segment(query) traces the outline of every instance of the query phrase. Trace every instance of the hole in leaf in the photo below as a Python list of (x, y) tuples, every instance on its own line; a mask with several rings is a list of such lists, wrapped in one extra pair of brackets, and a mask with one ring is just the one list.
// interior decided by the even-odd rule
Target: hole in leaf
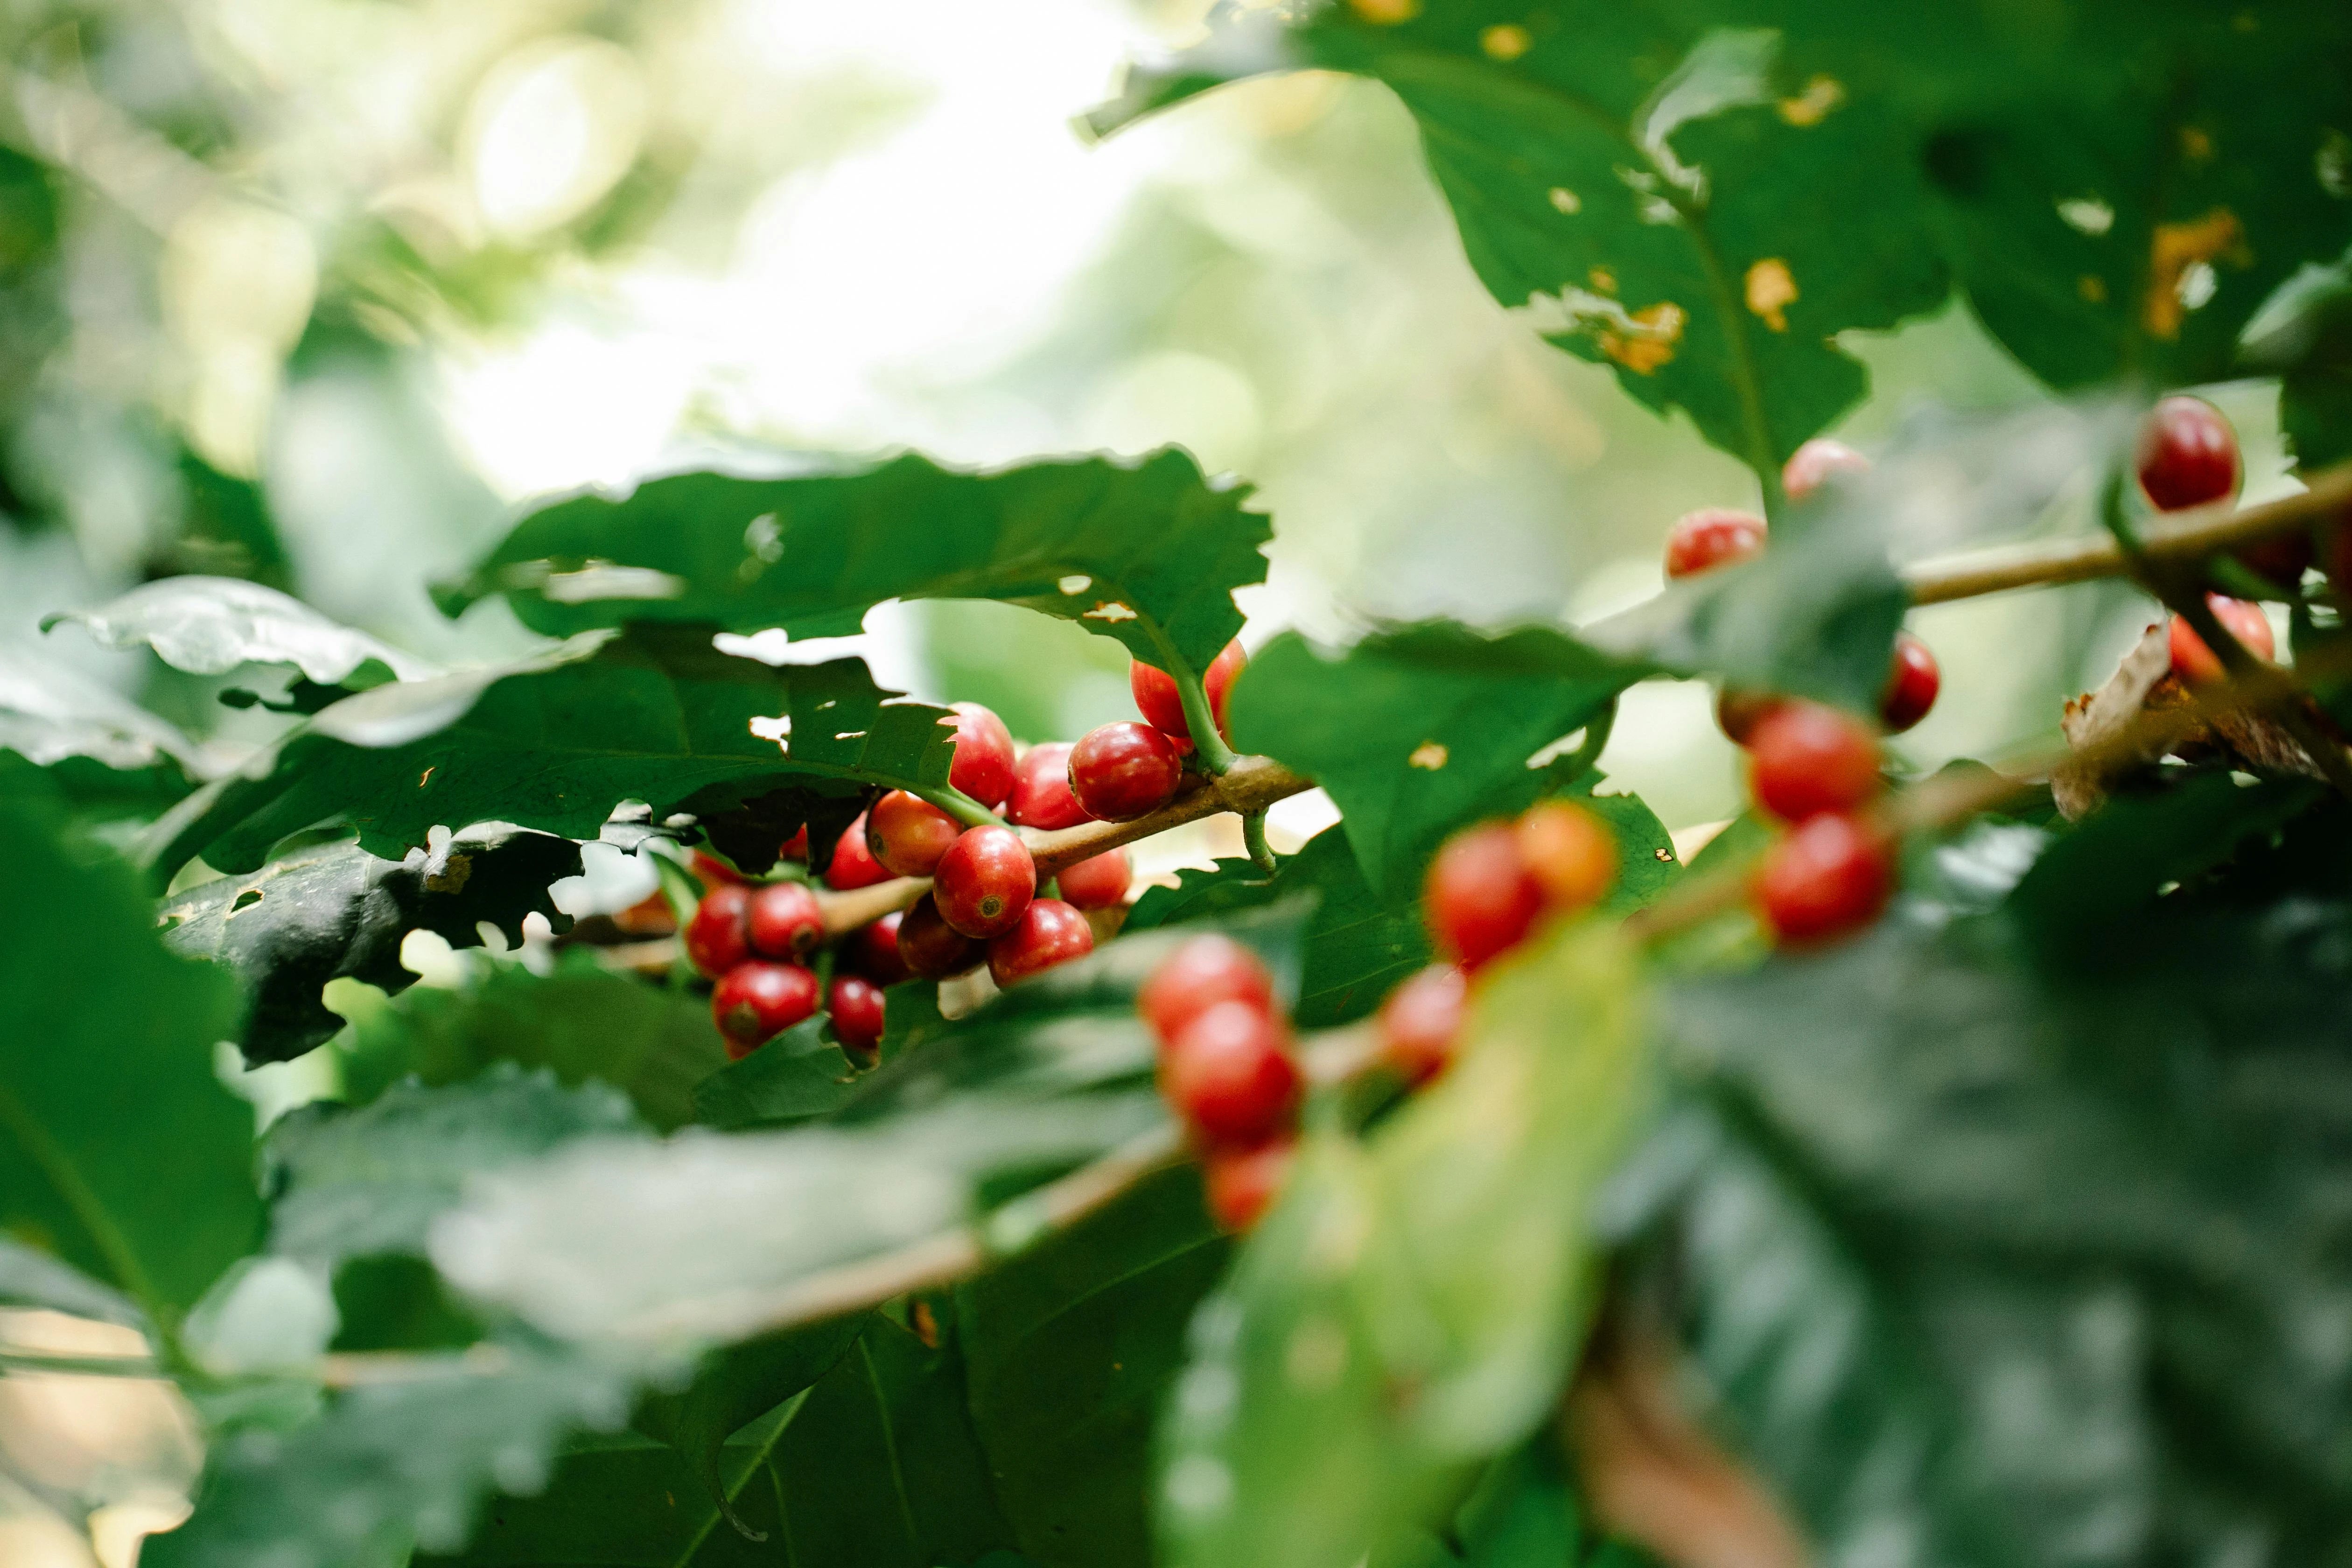
[(234, 914), (262, 901), (263, 894), (258, 889), (246, 889), (237, 894), (232, 903), (229, 913)]

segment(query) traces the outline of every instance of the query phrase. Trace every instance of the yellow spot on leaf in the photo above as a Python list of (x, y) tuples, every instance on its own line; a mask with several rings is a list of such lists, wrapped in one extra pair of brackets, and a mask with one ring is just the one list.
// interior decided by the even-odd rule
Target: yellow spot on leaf
[(1449, 752), (1445, 746), (1433, 740), (1423, 742), (1410, 754), (1408, 761), (1411, 766), (1429, 771), (1443, 770), (1449, 759)]
[(1489, 58), (1501, 62), (1514, 61), (1528, 53), (1532, 44), (1531, 37), (1526, 27), (1514, 24), (1497, 24), (1485, 28), (1480, 36), (1481, 47)]
[(1618, 288), (1618, 281), (1613, 272), (1606, 267), (1596, 265), (1590, 269), (1589, 280), (1593, 289), (1604, 294), (1614, 295)]
[(2199, 218), (2158, 226), (2152, 237), (2149, 279), (2142, 310), (2143, 327), (2151, 336), (2167, 341), (2177, 338), (2188, 307), (2182, 297), (2182, 281), (2191, 269), (2222, 258), (2241, 267), (2252, 264), (2240, 221), (2229, 208), (2218, 207)]
[(1554, 186), (1549, 192), (1549, 199), (1555, 209), (1565, 215), (1573, 215), (1580, 210), (1581, 201), (1575, 192), (1565, 187)]
[(1604, 330), (1598, 336), (1598, 345), (1604, 355), (1639, 374), (1651, 374), (1673, 359), (1687, 317), (1682, 309), (1670, 301), (1664, 301), (1630, 314), (1622, 330)]
[(1780, 117), (1790, 125), (1803, 127), (1815, 125), (1843, 103), (1845, 95), (1842, 83), (1826, 75), (1815, 75), (1797, 96), (1780, 100), (1777, 106)]
[(1419, 0), (1349, 0), (1349, 6), (1360, 19), (1376, 26), (1395, 26), (1410, 20), (1420, 12)]
[(437, 765), (425, 768), (420, 776), (419, 784), (420, 789), (426, 786)]
[(2179, 132), (2183, 158), (2191, 163), (2200, 163), (2208, 161), (2212, 157), (2214, 149), (2210, 133), (2200, 128), (2192, 126), (2183, 126)]
[(1091, 618), (1116, 623), (1137, 618), (1137, 613), (1125, 604), (1115, 601), (1106, 601), (1083, 613), (1082, 618)]
[(1752, 264), (1745, 277), (1745, 296), (1748, 308), (1775, 331), (1787, 331), (1786, 307), (1799, 299), (1799, 291), (1785, 260), (1769, 257)]
[(2098, 275), (2086, 273), (2080, 277), (2077, 283), (2078, 292), (2084, 301), (2095, 304), (2104, 302), (2108, 295), (2105, 279)]

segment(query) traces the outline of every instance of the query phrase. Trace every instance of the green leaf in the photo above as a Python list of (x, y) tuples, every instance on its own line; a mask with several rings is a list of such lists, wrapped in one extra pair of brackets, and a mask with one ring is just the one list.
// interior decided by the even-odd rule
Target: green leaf
[(794, 638), (856, 633), (868, 608), (886, 600), (943, 597), (1006, 599), (1118, 638), (1138, 658), (1165, 665), (1170, 650), (1201, 671), (1242, 626), (1231, 590), (1264, 580), (1269, 522), (1244, 509), (1246, 487), (1210, 485), (1181, 449), (1166, 448), (1134, 461), (1100, 458), (1034, 462), (987, 474), (948, 469), (911, 454), (877, 466), (761, 479), (703, 471), (647, 481), (624, 498), (592, 493), (557, 500), (525, 517), (468, 577), (436, 591), (446, 613), (501, 593), (531, 628), (556, 635), (639, 621), (708, 623), (742, 633), (781, 626)]
[[(236, 777), (200, 794), (159, 825), (146, 853), (160, 868), (197, 854), (230, 873), (252, 870), (282, 837), (334, 817), (355, 823), (363, 849), (395, 860), (424, 842), (431, 826), (500, 820), (577, 838), (593, 838), (620, 801), (647, 801), (657, 822), (678, 811), (719, 810), (780, 784), (833, 801), (845, 821), (866, 789), (944, 785), (952, 734), (938, 723), (945, 710), (887, 699), (857, 659), (782, 668), (718, 653), (692, 628), (644, 628), (618, 637), (584, 637), (526, 665), (378, 688), (331, 705)], [(788, 746), (752, 731), (789, 719)]]
[(259, 1237), (260, 1202), (251, 1174), (252, 1113), (215, 1078), (214, 1046), (234, 1027), (238, 1002), (227, 975), (168, 952), (130, 870), (110, 856), (76, 857), (61, 839), (56, 816), (28, 797), (0, 793), (0, 862), (9, 868), (10, 891), (0, 910), (0, 1230), (135, 1300), (150, 1317), (167, 1325)]
[[(1948, 289), (1944, 266), (1919, 235), (1926, 205), (1917, 174), (1901, 160), (1905, 131), (1883, 99), (1809, 87), (1804, 71), (1781, 59), (1777, 32), (1709, 30), (1731, 8), (1586, 7), (1570, 16), (1481, 0), (1434, 7), (1399, 26), (1374, 25), (1339, 5), (1318, 8), (1279, 42), (1284, 64), (1351, 71), (1384, 82), (1414, 115), (1431, 171), (1453, 208), (1471, 265), (1502, 304), (1528, 307), (1551, 341), (1580, 357), (1613, 365), (1622, 387), (1652, 409), (1684, 409), (1706, 438), (1754, 468), (1772, 493), (1785, 457), (1863, 397), (1865, 372), (1832, 341), (1843, 330), (1886, 327), (1937, 306)], [(1127, 88), (1137, 110), (1212, 84), (1223, 61), (1242, 61), (1244, 74), (1268, 57), (1219, 38)]]
[(501, 1347), (494, 1363), (478, 1356), (436, 1357), (406, 1380), (354, 1389), (335, 1398), (316, 1420), (289, 1432), (251, 1426), (215, 1436), (191, 1518), (177, 1529), (144, 1541), (140, 1560), (152, 1568), (399, 1568), (413, 1545), (443, 1552), (458, 1549), (473, 1531), (482, 1500), (496, 1486), (530, 1491), (545, 1482), (557, 1445), (572, 1430), (614, 1428), (626, 1418), (632, 1377), (583, 1358), (517, 1344)]
[[(719, 1066), (694, 1086), (692, 1095), (693, 1120), (706, 1126), (730, 1131), (761, 1125), (778, 1125), (825, 1116), (846, 1105), (856, 1093), (859, 1078), (829, 1034), (825, 1019), (818, 1016), (794, 1026), (743, 1058)], [(886, 1015), (929, 1003), (929, 998), (914, 995), (915, 987), (935, 994), (935, 986), (919, 982), (886, 1002)]]
[(600, 1140), (470, 1184), (467, 1202), (436, 1224), (431, 1256), (443, 1276), (475, 1300), (512, 1310), (541, 1330), (567, 1339), (694, 1350), (761, 1332), (810, 1275), (912, 1243), (977, 1217), (981, 1184), (998, 1173), (1063, 1170), (1161, 1123), (1158, 1097), (1141, 1088), (1125, 1094), (1023, 1103), (1002, 1097), (970, 1096), (856, 1126), (812, 1125), (787, 1131), (722, 1135), (691, 1128), (657, 1145)]
[(2240, 359), (2246, 368), (2281, 375), (2281, 421), (2299, 469), (2307, 474), (2352, 458), (2352, 250), (2328, 266), (2310, 262), (2282, 284), (2246, 326)]
[(1646, 1215), (1685, 1309), (1680, 1329), (1727, 1428), (1829, 1561), (1889, 1539), (1908, 1542), (1918, 1560), (1965, 1565), (2189, 1560), (2255, 1538), (2284, 1561), (2322, 1561), (2351, 1545), (2352, 1468), (2337, 1437), (2352, 1415), (2352, 1379), (2301, 1331), (2352, 1286), (2343, 1219), (2326, 1195), (2341, 1184), (2348, 1113), (2342, 998), (2352, 958), (2352, 909), (2342, 899), (2352, 824), (2338, 802), (2242, 842), (2234, 865), (2158, 897), (2110, 898), (2097, 943), (2073, 954), (2046, 952), (2017, 917), (2059, 878), (2106, 879), (2126, 864), (2112, 837), (2135, 830), (2158, 870), (2174, 811), (2202, 815), (2210, 801), (2189, 795), (2079, 830), (2110, 839), (2028, 875), (2003, 910), (1963, 918), (1889, 918), (1867, 936), (1817, 954), (1685, 986), (1671, 995), (1672, 1058), (1693, 1096), (1623, 1179), (1627, 1211)]
[(727, 1063), (704, 1000), (605, 970), (589, 955), (572, 951), (543, 977), (514, 963), (479, 963), (457, 989), (419, 986), (355, 1017), (350, 1034), (338, 1043), (346, 1093), (357, 1102), (373, 1100), (392, 1083), (412, 1074), (428, 1085), (463, 1083), (499, 1061), (550, 1069), (566, 1086), (602, 1081), (625, 1091), (646, 1121), (665, 1132), (690, 1121), (698, 1084)]
[(653, 1395), (640, 1406), (635, 1425), (677, 1448), (687, 1459), (696, 1481), (736, 1532), (753, 1542), (768, 1539), (736, 1513), (722, 1447), (730, 1435), (822, 1379), (849, 1352), (875, 1317), (869, 1310), (772, 1333), (712, 1353), (682, 1394)]
[(2031, 371), (2062, 389), (2129, 377), (2163, 386), (2219, 379), (2230, 373), (2240, 329), (2301, 261), (2338, 255), (2352, 237), (2352, 205), (2327, 189), (2327, 139), (2342, 135), (2342, 79), (2352, 60), (2352, 19), (2333, 9), (2273, 13), (2090, 0), (2054, 16), (2052, 31), (2022, 27), (1998, 13), (1949, 8), (1931, 26), (1886, 13), (1857, 30), (1853, 16), (1823, 11), (1798, 52), (1853, 59), (1888, 92), (1913, 98), (1916, 153), (1935, 196), (1944, 247), (1979, 318)]
[(964, 1410), (961, 1369), (951, 1339), (932, 1350), (895, 1322), (873, 1321), (840, 1362), (803, 1397), (735, 1436), (721, 1450), (719, 1464), (737, 1510), (765, 1540), (755, 1543), (730, 1529), (701, 1496), (681, 1459), (667, 1448), (627, 1440), (583, 1447), (566, 1458), (543, 1497), (498, 1499), (470, 1548), (456, 1556), (418, 1560), (471, 1568), (725, 1568), (786, 1562), (797, 1568), (937, 1568), (952, 1563), (1021, 1568), (1000, 1554), (1013, 1542), (990, 1495), (990, 1478)]
[(1601, 717), (1610, 700), (1648, 670), (1599, 653), (1559, 633), (1531, 627), (1491, 637), (1452, 622), (1431, 621), (1377, 634), (1339, 655), (1320, 651), (1294, 633), (1278, 637), (1255, 658), (1228, 697), (1228, 723), (1238, 749), (1270, 755), (1318, 782), (1336, 804), (1369, 887), (1387, 900), (1405, 898), (1446, 833), (1477, 818), (1518, 809), (1559, 787), (1590, 762), (1559, 744)]
[(1515, 1446), (1546, 1418), (1580, 1344), (1596, 1279), (1586, 1212), (1644, 1105), (1640, 1000), (1632, 949), (1607, 922), (1578, 921), (1481, 976), (1466, 1051), (1446, 1075), (1358, 1144), (1330, 1133), (1308, 1138), (1278, 1205), (1248, 1242), (1227, 1288), (1203, 1306), (1192, 1323), (1192, 1361), (1169, 1405), (1163, 1428), (1159, 1526), (1168, 1563), (1345, 1568), (1396, 1528), (1435, 1522), (1478, 1462)]
[(0, 752), (12, 752), (55, 773), (60, 785), (75, 798), (158, 809), (187, 793), (194, 780), (209, 776), (214, 769), (200, 749), (174, 726), (39, 650), (0, 646)]
[(1415, 897), (1383, 903), (1367, 888), (1341, 826), (1325, 829), (1294, 856), (1284, 859), (1270, 883), (1250, 860), (1221, 860), (1213, 873), (1187, 868), (1177, 889), (1153, 888), (1131, 907), (1123, 934), (1229, 915), (1312, 892), (1317, 899), (1303, 938), (1300, 984), (1291, 1016), (1301, 1028), (1321, 1028), (1352, 1021), (1372, 1011), (1400, 980), (1431, 961), (1431, 951)]
[(290, 665), (319, 686), (373, 686), (386, 679), (418, 679), (438, 673), (432, 666), (352, 628), (341, 626), (289, 595), (257, 583), (225, 577), (184, 575), (150, 582), (94, 610), (56, 612), (41, 621), (45, 632), (66, 621), (82, 625), (100, 645), (117, 649), (146, 646), (172, 668), (205, 676), (227, 673), (246, 664)]
[(1685, 408), (1708, 440), (1748, 461), (1775, 494), (1779, 462), (1863, 395), (1865, 379), (1832, 334), (1885, 326), (1938, 306), (1955, 278), (1992, 334), (2042, 380), (2064, 389), (2126, 377), (2168, 385), (2225, 375), (2239, 329), (2298, 262), (2339, 254), (2352, 232), (2342, 167), (2341, 81), (2352, 58), (2352, 21), (2336, 12), (2290, 15), (2084, 0), (2023, 21), (2000, 8), (1874, 8), (1836, 1), (1798, 7), (1538, 11), (1478, 0), (1383, 26), (1344, 5), (1318, 7), (1286, 32), (1238, 10), (1223, 33), (1165, 67), (1131, 74), (1121, 101), (1096, 115), (1099, 132), (1237, 76), (1297, 66), (1343, 69), (1385, 82), (1412, 113), (1475, 269), (1506, 306), (1526, 305), (1555, 342), (1585, 358), (1612, 362), (1626, 391), (1653, 408)]
[(275, 1062), (303, 1054), (341, 1029), (344, 1021), (320, 1001), (327, 982), (348, 976), (395, 994), (416, 978), (398, 960), (402, 942), (410, 930), (430, 930), (458, 948), (480, 945), (479, 922), (488, 921), (520, 946), (523, 916), (537, 910), (561, 930), (570, 923), (548, 898), (549, 884), (581, 871), (579, 847), (566, 838), (496, 826), (468, 827), (434, 852), (415, 848), (401, 861), (382, 859), (347, 842), (320, 845), (293, 852), (248, 875), (215, 879), (163, 901), (167, 945), (183, 955), (210, 959), (235, 973), (251, 1001), (238, 1040), (250, 1060)]
[(957, 1315), (973, 1426), (988, 1458), (996, 1496), (1025, 1553), (1045, 1568), (1150, 1562), (1150, 1439), (1157, 1414), (1182, 1361), (1184, 1324), (1225, 1266), (1231, 1247), (1209, 1226), (1196, 1176), (1187, 1170), (1158, 1176), (1096, 1216), (959, 1288)]
[(431, 1222), (457, 1204), (469, 1181), (532, 1161), (574, 1140), (630, 1141), (644, 1133), (625, 1097), (603, 1083), (567, 1089), (545, 1069), (528, 1072), (507, 1061), (462, 1084), (434, 1088), (413, 1082), (397, 1084), (368, 1106), (352, 1109), (324, 1102), (297, 1109), (272, 1125), (262, 1151), (274, 1199), (270, 1239), (273, 1250), (329, 1269), (344, 1259), (376, 1253), (423, 1253)]

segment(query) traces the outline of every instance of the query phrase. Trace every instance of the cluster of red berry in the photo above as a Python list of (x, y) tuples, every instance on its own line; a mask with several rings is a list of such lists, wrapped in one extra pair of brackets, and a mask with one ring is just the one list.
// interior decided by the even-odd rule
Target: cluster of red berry
[(1253, 1225), (1277, 1193), (1295, 1148), (1296, 1122), (1304, 1084), (1287, 1019), (1282, 1016), (1266, 967), (1246, 947), (1221, 934), (1189, 938), (1159, 964), (1138, 993), (1138, 1009), (1159, 1039), (1158, 1073), (1161, 1093), (1188, 1127), (1202, 1157), (1204, 1182), (1211, 1212), (1222, 1227), (1239, 1232)]
[[(992, 824), (968, 827), (933, 803), (901, 789), (886, 794), (841, 834), (821, 872), (827, 887), (842, 892), (898, 877), (930, 878), (932, 886), (909, 906), (863, 927), (835, 953), (836, 972), (827, 1000), (836, 1033), (853, 1059), (870, 1060), (883, 1028), (882, 988), (906, 978), (949, 979), (986, 963), (997, 985), (1008, 984), (1091, 952), (1095, 934), (1085, 911), (1122, 906), (1132, 877), (1126, 850), (1116, 847), (1062, 869), (1045, 898), (1030, 848), (1013, 828)], [(1137, 661), (1129, 680), (1143, 721), (1100, 725), (1074, 744), (1052, 742), (1018, 751), (999, 716), (977, 703), (955, 703), (950, 787), (1016, 826), (1046, 830), (1144, 816), (1178, 793), (1192, 742), (1174, 678)], [(688, 956), (714, 984), (713, 1014), (731, 1054), (739, 1058), (816, 1012), (820, 985), (809, 963), (825, 938), (824, 913), (813, 890), (799, 878), (750, 885), (717, 859), (697, 856), (707, 890), (685, 934)], [(1222, 727), (1225, 696), (1245, 657), (1235, 641), (1212, 663), (1202, 685)], [(809, 859), (805, 827), (782, 851), (788, 862)]]
[[(1670, 580), (1687, 577), (1754, 556), (1767, 545), (1769, 531), (1766, 520), (1750, 512), (1707, 507), (1685, 515), (1670, 532), (1664, 553), (1664, 571)], [(1899, 631), (1886, 683), (1880, 697), (1880, 718), (1887, 732), (1899, 733), (1917, 724), (1932, 708), (1940, 689), (1940, 671), (1932, 651), (1915, 634)], [(1843, 444), (1825, 437), (1805, 442), (1783, 467), (1783, 488), (1791, 500), (1804, 500), (1838, 474), (1867, 471), (1869, 459)], [(1735, 743), (1746, 745), (1759, 722), (1782, 700), (1771, 694), (1726, 688), (1717, 699), (1717, 722)]]
[(1377, 1022), (1383, 1059), (1407, 1082), (1417, 1086), (1439, 1075), (1455, 1056), (1466, 1003), (1468, 975), (1520, 944), (1543, 918), (1581, 912), (1604, 898), (1616, 880), (1619, 853), (1614, 835), (1596, 813), (1573, 802), (1539, 803), (1514, 821), (1482, 823), (1451, 836), (1432, 862), (1423, 885), (1423, 919), (1444, 961), (1426, 967), (1400, 984), (1384, 1004)]

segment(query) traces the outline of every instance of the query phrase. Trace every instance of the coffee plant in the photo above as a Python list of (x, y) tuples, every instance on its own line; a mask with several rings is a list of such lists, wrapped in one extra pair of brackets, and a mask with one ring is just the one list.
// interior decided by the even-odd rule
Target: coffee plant
[[(1588, 625), (1380, 624), (1342, 649), (1284, 632), (1243, 655), (1234, 590), (1264, 580), (1274, 521), (1179, 449), (964, 471), (925, 459), (685, 472), (530, 507), (436, 601), (452, 618), (498, 599), (541, 644), (509, 664), (440, 669), (254, 583), (169, 574), (55, 628), (199, 672), (281, 670), (283, 734), (226, 767), (153, 713), (11, 673), (0, 721), (0, 1300), (135, 1328), (144, 1354), (71, 1358), (0, 1345), (0, 1370), (170, 1378), (202, 1426), (205, 1464), (186, 1521), (144, 1543), (148, 1568), (799, 1564), (1303, 1568), (1837, 1563), (1969, 1568), (2352, 1560), (2352, 8), (2318, 3), (1603, 5), (1360, 0), (1229, 11), (1190, 55), (1134, 68), (1097, 136), (1244, 76), (1315, 68), (1376, 79), (1409, 109), (1477, 277), (1549, 339), (1753, 469), (1759, 505), (1675, 524), (1657, 598)], [(1914, 775), (1881, 747), (1936, 703), (1943, 679), (1910, 607), (2103, 576), (2129, 578), (2163, 606), (2112, 678), (1995, 760)], [(1137, 720), (1023, 744), (984, 707), (913, 702), (821, 647), (888, 600), (995, 599), (1118, 641), (1131, 658)], [(1822, 437), (1867, 390), (1840, 333), (1889, 328), (1958, 299), (2059, 400), (2020, 421), (1926, 426), (1868, 454)], [(1684, 865), (1658, 818), (1597, 771), (1623, 691), (1661, 676), (1715, 681), (1755, 803)], [(2270, 381), (2303, 489), (2246, 507), (2236, 434), (2195, 385)], [(251, 1064), (335, 1054), (341, 1090), (254, 1131), (214, 1065), (222, 1039)], [(573, 926), (548, 892), (600, 843), (656, 868), (656, 897)], [(1238, 816), (1249, 854), (1139, 889), (1124, 847), (1218, 813)], [(1319, 786), (1340, 821), (1287, 856), (1270, 847), (1266, 809)], [(409, 988), (413, 932), (471, 949), (455, 983)], [(2015, 542), (2069, 486), (2101, 531)]]

